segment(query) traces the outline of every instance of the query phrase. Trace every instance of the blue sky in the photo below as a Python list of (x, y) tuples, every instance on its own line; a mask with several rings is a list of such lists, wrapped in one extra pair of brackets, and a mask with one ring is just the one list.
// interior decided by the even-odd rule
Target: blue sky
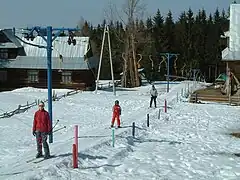
[[(105, 13), (109, 3), (109, 1), (114, 1), (118, 7), (121, 7), (125, 0), (37, 0), (1, 0), (0, 11), (0, 28), (10, 28), (14, 27), (21, 28), (29, 27), (39, 25), (46, 26), (50, 25), (54, 27), (76, 27), (77, 23), (83, 18), (91, 22), (95, 25), (102, 22), (105, 16)], [(146, 15), (151, 16), (155, 14), (158, 7), (164, 16), (170, 9), (173, 13), (175, 19), (182, 11), (187, 10), (190, 6), (195, 13), (199, 9), (204, 8), (208, 12), (214, 12), (217, 7), (222, 11), (223, 8), (227, 10), (228, 6), (233, 1), (229, 0), (142, 0), (146, 5)]]

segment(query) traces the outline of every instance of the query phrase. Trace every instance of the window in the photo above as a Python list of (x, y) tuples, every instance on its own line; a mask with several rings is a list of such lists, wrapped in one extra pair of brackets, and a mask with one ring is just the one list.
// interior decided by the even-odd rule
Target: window
[(28, 83), (35, 83), (39, 81), (38, 75), (38, 71), (31, 70), (29, 71), (28, 72)]
[(62, 72), (62, 83), (67, 84), (72, 82), (72, 72)]
[(7, 80), (7, 71), (0, 71), (0, 82), (6, 82)]
[(8, 50), (6, 49), (0, 49), (0, 59), (8, 59)]

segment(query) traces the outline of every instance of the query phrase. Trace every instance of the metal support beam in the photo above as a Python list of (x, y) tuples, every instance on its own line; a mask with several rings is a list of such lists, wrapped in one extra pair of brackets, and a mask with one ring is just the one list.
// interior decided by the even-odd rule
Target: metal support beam
[(110, 63), (111, 72), (113, 87), (113, 91), (114, 95), (116, 95), (116, 91), (114, 79), (113, 65), (112, 60), (111, 46), (110, 35), (109, 26), (107, 26), (108, 41), (109, 49)]
[(111, 74), (113, 86), (113, 91), (114, 95), (116, 95), (116, 91), (114, 79), (113, 65), (112, 60), (111, 43), (109, 30), (109, 26), (105, 24), (105, 26), (103, 34), (102, 44), (100, 56), (99, 66), (98, 71), (96, 83), (95, 93), (97, 93), (98, 89), (100, 74), (102, 62), (103, 53), (105, 41), (106, 35), (107, 33), (108, 45), (109, 54), (110, 64)]
[(105, 41), (106, 32), (107, 28), (106, 30), (106, 24), (104, 30), (103, 35), (102, 44), (101, 49), (99, 63), (98, 71), (96, 83), (95, 93), (97, 93), (98, 89), (100, 74), (102, 62), (103, 52)]
[[(53, 123), (52, 114), (52, 27), (48, 26), (50, 27), (47, 27), (47, 65), (48, 69), (47, 74), (48, 80), (47, 85), (48, 83), (48, 110), (50, 118), (51, 124), (51, 128)], [(53, 143), (53, 135), (52, 132), (49, 136), (49, 143)]]
[(169, 92), (170, 86), (170, 61), (173, 56), (177, 56), (180, 54), (170, 53), (160, 53), (160, 55), (165, 56), (167, 59), (167, 94)]
[[(80, 29), (74, 28), (53, 28), (50, 26), (49, 26), (45, 28), (37, 26), (30, 29), (24, 29), (29, 31), (28, 35), (29, 34), (33, 34), (34, 31), (37, 32), (38, 36), (40, 36), (46, 41), (47, 45), (47, 47), (45, 47), (47, 51), (47, 76), (48, 82), (47, 80), (48, 92), (48, 110), (50, 118), (51, 124), (51, 130), (52, 128), (53, 121), (52, 104), (52, 44), (55, 39), (61, 34), (61, 32), (67, 31), (69, 32), (73, 31), (77, 31)], [(49, 136), (49, 143), (53, 143), (53, 135), (52, 132)], [(47, 37), (45, 37), (43, 33), (41, 33), (46, 31), (47, 33)], [(53, 31), (59, 31), (55, 33), (54, 38), (53, 35)], [(39, 48), (42, 48), (42, 46), (39, 46)]]

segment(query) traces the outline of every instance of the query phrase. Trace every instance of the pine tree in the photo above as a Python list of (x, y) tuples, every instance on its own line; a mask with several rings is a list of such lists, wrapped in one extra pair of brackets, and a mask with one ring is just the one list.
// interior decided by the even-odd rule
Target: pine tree
[(175, 45), (176, 53), (177, 51), (180, 55), (178, 58), (178, 69), (180, 69), (181, 76), (185, 76), (186, 74), (188, 56), (187, 51), (188, 47), (187, 40), (188, 37), (187, 32), (187, 20), (186, 13), (184, 12), (182, 12), (179, 17), (178, 21), (175, 24)]
[[(164, 78), (164, 73), (163, 69), (161, 72), (161, 69), (163, 68), (159, 69), (160, 62), (163, 60), (163, 57), (160, 57), (159, 54), (165, 51), (166, 48), (165, 47), (164, 29), (164, 19), (162, 15), (161, 14), (160, 10), (158, 9), (156, 14), (154, 18), (153, 19), (154, 24), (153, 29), (153, 39), (155, 40), (155, 44), (154, 45), (156, 49), (155, 51), (156, 51), (157, 56), (153, 58), (154, 62), (154, 72), (152, 76), (153, 76), (153, 80), (165, 79)], [(164, 66), (160, 66), (162, 67)], [(165, 68), (166, 70), (166, 67)]]

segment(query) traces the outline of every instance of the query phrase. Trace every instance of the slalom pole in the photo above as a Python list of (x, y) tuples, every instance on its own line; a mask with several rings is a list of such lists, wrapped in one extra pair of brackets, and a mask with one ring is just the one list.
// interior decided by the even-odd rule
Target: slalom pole
[(160, 108), (158, 114), (158, 119), (160, 119), (160, 115), (161, 111)]
[(165, 98), (164, 105), (164, 112), (167, 113), (167, 100)]
[(78, 168), (77, 154), (76, 145), (77, 144), (73, 144), (72, 152), (73, 160), (73, 168)]
[(132, 136), (135, 137), (135, 122), (133, 122), (132, 125)]
[(115, 145), (115, 130), (116, 129), (112, 128), (112, 147), (116, 146)]
[(75, 125), (74, 128), (74, 139), (76, 147), (76, 157), (78, 160), (78, 125)]

